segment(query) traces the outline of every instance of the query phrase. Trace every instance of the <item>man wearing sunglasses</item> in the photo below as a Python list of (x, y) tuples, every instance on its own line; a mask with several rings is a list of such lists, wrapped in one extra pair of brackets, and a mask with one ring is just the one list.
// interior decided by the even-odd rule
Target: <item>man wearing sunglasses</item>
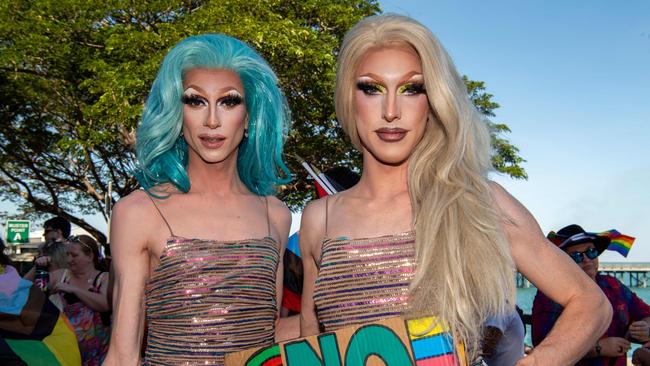
[[(614, 277), (608, 275), (598, 274), (598, 257), (609, 245), (610, 239), (604, 236), (600, 236), (595, 233), (587, 232), (579, 226), (574, 224), (563, 228), (556, 233), (550, 232), (547, 238), (570, 256), (573, 261), (599, 286), (610, 302), (614, 311), (613, 317), (608, 329), (592, 347), (588, 353), (575, 365), (584, 365), (597, 366), (603, 365), (614, 366), (627, 366), (627, 353), (631, 346), (630, 342), (643, 343), (650, 341), (650, 306), (641, 300), (636, 294)], [(540, 343), (550, 331), (562, 312), (562, 307), (552, 301), (538, 290), (534, 300), (532, 312), (532, 341), (534, 346)]]
[(37, 255), (34, 261), (34, 266), (25, 274), (23, 278), (30, 281), (34, 281), (36, 266), (40, 266), (47, 267), (48, 273), (60, 268), (67, 268), (67, 254), (64, 243), (66, 238), (70, 235), (71, 229), (71, 223), (63, 217), (57, 216), (46, 220), (43, 225), (43, 234), (44, 242), (39, 246)]

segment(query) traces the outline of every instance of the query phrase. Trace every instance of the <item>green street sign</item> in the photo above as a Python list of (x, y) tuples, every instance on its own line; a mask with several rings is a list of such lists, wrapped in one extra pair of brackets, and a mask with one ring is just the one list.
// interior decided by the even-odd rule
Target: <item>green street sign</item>
[(7, 234), (6, 237), (8, 244), (23, 244), (29, 242), (29, 233), (30, 221), (26, 220), (7, 220), (6, 223)]

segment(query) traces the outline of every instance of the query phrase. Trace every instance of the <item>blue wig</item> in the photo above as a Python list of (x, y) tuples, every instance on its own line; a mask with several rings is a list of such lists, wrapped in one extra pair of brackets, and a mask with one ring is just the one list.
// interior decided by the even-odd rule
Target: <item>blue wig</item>
[(137, 130), (136, 147), (137, 164), (136, 177), (143, 188), (149, 190), (159, 184), (171, 183), (183, 192), (188, 192), (191, 184), (186, 169), (188, 158), (188, 147), (182, 135), (183, 114), (182, 99), (184, 75), (193, 68), (211, 68), (228, 69), (237, 73), (243, 84), (245, 95), (245, 103), (249, 118), (248, 137), (243, 139), (239, 147), (237, 166), (239, 177), (249, 190), (258, 195), (267, 195), (275, 193), (275, 185), (288, 182), (290, 173), (282, 158), (282, 147), (288, 133), (290, 114), (286, 100), (279, 88), (277, 77), (265, 60), (246, 44), (229, 36), (218, 34), (208, 34), (189, 37), (174, 46), (164, 59), (153, 84), (145, 105), (141, 122)]

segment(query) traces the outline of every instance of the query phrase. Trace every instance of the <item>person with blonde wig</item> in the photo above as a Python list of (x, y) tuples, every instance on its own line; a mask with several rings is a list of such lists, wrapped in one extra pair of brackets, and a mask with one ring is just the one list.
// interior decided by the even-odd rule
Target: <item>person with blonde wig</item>
[(611, 309), (597, 287), (559, 250), (546, 240), (533, 216), (500, 186), (486, 178), (490, 168), (490, 132), (469, 99), (466, 88), (447, 53), (429, 30), (411, 18), (394, 14), (384, 14), (363, 19), (345, 35), (339, 56), (335, 98), (337, 118), (353, 144), (362, 152), (363, 170), (360, 182), (349, 190), (310, 203), (303, 212), (300, 243), (305, 275), (301, 319), (301, 332), (303, 336), (398, 315), (408, 318), (435, 315), (447, 323), (455, 341), (464, 343), (469, 361), (478, 360), (482, 327), (486, 318), (513, 311), (515, 304), (514, 274), (517, 269), (565, 309), (563, 315), (545, 341), (517, 365), (567, 365), (577, 361), (609, 323)]

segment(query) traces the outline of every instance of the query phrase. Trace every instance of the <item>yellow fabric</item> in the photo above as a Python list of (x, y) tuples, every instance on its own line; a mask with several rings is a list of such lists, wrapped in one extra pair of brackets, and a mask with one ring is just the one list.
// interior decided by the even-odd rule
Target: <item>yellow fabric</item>
[(74, 330), (66, 316), (62, 313), (60, 313), (58, 320), (51, 334), (44, 338), (43, 342), (54, 355), (62, 366), (77, 366), (81, 365), (81, 358)]

